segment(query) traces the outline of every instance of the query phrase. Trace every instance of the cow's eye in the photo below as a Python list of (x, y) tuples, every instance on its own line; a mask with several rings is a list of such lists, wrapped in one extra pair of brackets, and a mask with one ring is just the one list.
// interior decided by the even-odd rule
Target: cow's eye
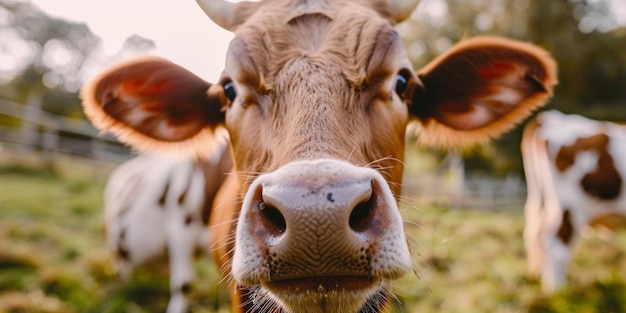
[(408, 84), (408, 81), (404, 74), (400, 73), (401, 74), (397, 74), (396, 79), (395, 90), (398, 95), (402, 95), (407, 88)]
[(237, 95), (234, 85), (231, 81), (224, 83), (224, 90), (225, 94), (229, 100), (234, 101)]

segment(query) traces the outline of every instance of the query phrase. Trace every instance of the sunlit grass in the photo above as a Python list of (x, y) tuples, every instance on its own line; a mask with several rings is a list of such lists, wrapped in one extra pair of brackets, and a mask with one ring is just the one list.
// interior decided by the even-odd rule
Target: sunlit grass
[[(491, 212), (432, 208), (413, 208), (405, 205), (402, 209), (413, 250), (417, 274), (408, 276), (395, 284), (398, 300), (394, 305), (394, 312), (607, 312), (626, 312), (626, 233), (589, 232), (585, 234), (572, 265), (570, 287), (550, 298), (540, 295), (538, 281), (526, 275), (522, 241), (523, 217), (521, 210)], [(84, 173), (59, 174), (50, 170), (15, 167), (0, 167), (0, 312), (64, 312), (123, 313), (163, 312), (168, 296), (167, 276), (162, 272), (155, 272), (150, 269), (138, 272), (130, 282), (120, 282), (116, 276), (102, 238), (102, 191), (105, 178)], [(192, 298), (192, 312), (229, 312), (226, 290), (220, 286), (218, 272), (208, 258), (197, 261), (198, 278)]]
[(523, 215), (522, 210), (489, 212), (485, 211), (466, 211), (426, 208), (421, 210), (407, 209), (403, 211), (404, 216), (420, 226), (410, 226), (409, 231), (417, 242), (413, 245), (420, 248), (416, 258), (419, 278), (411, 277), (403, 280), (397, 290), (404, 304), (401, 312), (601, 312), (626, 312), (626, 233), (608, 233), (600, 231), (587, 231), (578, 247), (572, 264), (569, 287), (551, 297), (541, 295), (539, 281), (526, 273), (526, 264), (522, 238), (523, 226)]
[[(124, 283), (118, 280), (102, 238), (102, 216), (101, 207), (104, 178), (71, 174), (83, 178), (73, 179), (48, 170), (36, 170), (20, 167), (0, 168), (0, 312), (161, 312), (165, 306), (168, 296), (167, 273), (160, 272), (156, 275), (148, 270), (138, 272), (130, 282)], [(219, 306), (219, 301), (226, 303), (225, 294), (217, 288), (217, 272), (211, 263), (198, 261), (198, 271), (201, 275), (193, 295), (201, 303), (214, 307)], [(205, 301), (200, 298), (208, 297), (211, 301)]]

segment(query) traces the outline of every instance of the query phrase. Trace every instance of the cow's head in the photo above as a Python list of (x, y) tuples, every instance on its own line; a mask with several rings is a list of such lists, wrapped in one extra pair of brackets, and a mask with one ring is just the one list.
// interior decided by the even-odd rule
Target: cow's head
[(324, 1), (282, 0), (235, 4), (219, 1), (197, 0), (213, 21), (236, 34), (227, 51), (226, 66), (219, 83), (208, 83), (176, 65), (161, 59), (140, 59), (111, 68), (82, 91), (86, 113), (98, 128), (110, 130), (138, 149), (192, 150), (200, 154), (211, 149), (213, 132), (220, 125), (229, 130), (237, 171), (242, 172), (241, 192), (245, 194), (237, 224), (232, 270), (235, 281), (242, 286), (256, 286), (258, 306), (277, 303), (288, 312), (349, 312), (376, 310), (388, 295), (389, 282), (411, 271), (412, 264), (395, 198), (400, 193), (406, 124), (417, 121), (420, 140), (425, 144), (451, 147), (467, 145), (489, 139), (507, 130), (547, 100), (556, 82), (555, 63), (545, 51), (528, 44), (493, 37), (465, 40), (421, 70), (415, 73), (393, 25), (407, 17), (417, 4), (380, 0), (346, 0)]

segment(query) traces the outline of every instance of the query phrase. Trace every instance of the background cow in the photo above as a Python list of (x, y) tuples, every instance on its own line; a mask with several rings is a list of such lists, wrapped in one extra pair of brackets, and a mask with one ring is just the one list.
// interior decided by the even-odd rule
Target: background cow
[(392, 281), (412, 271), (413, 266), (396, 199), (401, 191), (405, 134), (409, 121), (417, 122), (421, 142), (432, 146), (461, 147), (488, 140), (511, 128), (548, 99), (556, 82), (556, 66), (548, 53), (532, 45), (498, 38), (474, 38), (460, 43), (416, 73), (393, 26), (410, 15), (418, 1), (352, 0), (316, 1), (288, 0), (231, 3), (199, 0), (201, 7), (216, 23), (236, 34), (227, 51), (225, 71), (217, 83), (208, 83), (179, 66), (158, 58), (138, 59), (112, 67), (84, 88), (81, 93), (86, 114), (97, 127), (113, 132), (136, 148), (201, 155), (214, 150), (213, 130), (223, 125), (229, 130), (237, 174), (228, 177), (216, 199), (210, 222), (216, 258), (231, 279), (233, 310), (251, 312), (379, 312), (390, 296)]
[(135, 267), (158, 259), (165, 256), (169, 258), (171, 298), (167, 309), (167, 313), (179, 313), (186, 312), (188, 306), (186, 296), (190, 290), (194, 275), (193, 257), (198, 251), (207, 252), (209, 235), (207, 227), (211, 205), (214, 197), (225, 178), (232, 168), (232, 162), (227, 139), (221, 145), (210, 158), (203, 160), (148, 154), (138, 156), (126, 162), (116, 169), (110, 176), (105, 189), (104, 207), (105, 211), (105, 233), (107, 245), (114, 256), (119, 274), (124, 278), (128, 278)]
[(528, 196), (525, 208), (526, 220), (524, 234), (530, 273), (536, 275), (541, 274), (542, 287), (545, 292), (551, 292), (565, 284), (567, 277), (567, 269), (573, 249), (583, 227), (596, 224), (610, 225), (613, 220), (626, 217), (626, 190), (624, 186), (626, 175), (626, 126), (604, 121), (596, 121), (577, 115), (567, 115), (557, 111), (549, 111), (542, 113), (525, 127), (522, 143), (523, 159), (528, 189)]

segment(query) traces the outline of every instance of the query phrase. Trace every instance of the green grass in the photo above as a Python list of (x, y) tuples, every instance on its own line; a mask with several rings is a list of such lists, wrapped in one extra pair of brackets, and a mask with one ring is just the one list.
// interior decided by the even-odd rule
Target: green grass
[(405, 304), (402, 312), (604, 312), (626, 312), (626, 233), (609, 234), (596, 232), (586, 233), (578, 248), (571, 266), (572, 273), (569, 287), (551, 297), (541, 296), (539, 281), (525, 274), (526, 265), (522, 239), (523, 217), (521, 210), (492, 212), (482, 211), (462, 211), (431, 208), (427, 209), (405, 209), (403, 215), (419, 224), (408, 229), (420, 254), (415, 257), (419, 278), (411, 277), (402, 281), (398, 292)]
[[(586, 234), (575, 254), (569, 288), (550, 297), (541, 296), (538, 281), (525, 275), (525, 259), (522, 242), (523, 216), (521, 210), (493, 212), (448, 210), (437, 208), (405, 208), (401, 211), (408, 221), (406, 225), (415, 255), (416, 273), (396, 283), (397, 300), (393, 312), (542, 312), (600, 312), (605, 313), (626, 312), (626, 232), (614, 234), (595, 232)], [(101, 207), (104, 178), (84, 173), (59, 174), (52, 170), (0, 166), (0, 313), (44, 312), (121, 313), (163, 312), (168, 296), (167, 277), (163, 272), (139, 271), (130, 282), (122, 282), (117, 279), (103, 241)], [(197, 262), (199, 277), (192, 295), (192, 312), (229, 312), (227, 294), (210, 259), (202, 259)]]
[[(148, 270), (139, 271), (129, 283), (119, 281), (112, 266), (110, 257), (104, 246), (102, 234), (102, 216), (101, 207), (104, 178), (70, 173), (80, 178), (68, 178), (51, 170), (20, 167), (1, 167), (0, 172), (0, 313), (35, 312), (161, 312), (165, 306), (168, 296), (167, 276), (160, 270), (156, 276)], [(201, 260), (197, 263), (200, 280), (193, 295), (195, 303), (214, 308), (227, 303), (227, 293), (219, 289), (217, 271), (210, 262)], [(194, 312), (215, 312), (215, 310), (194, 309)]]

